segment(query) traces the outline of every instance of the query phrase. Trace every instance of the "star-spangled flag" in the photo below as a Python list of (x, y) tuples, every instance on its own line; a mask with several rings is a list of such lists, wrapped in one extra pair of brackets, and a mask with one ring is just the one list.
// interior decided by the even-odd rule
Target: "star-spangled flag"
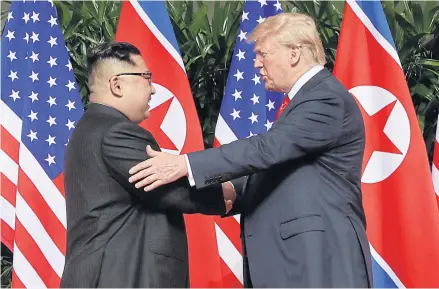
[[(238, 139), (245, 138), (269, 130), (276, 118), (276, 114), (285, 97), (283, 93), (266, 91), (258, 69), (254, 68), (254, 60), (256, 56), (254, 50), (254, 43), (247, 42), (247, 37), (259, 23), (263, 22), (266, 18), (282, 12), (281, 3), (276, 1), (257, 0), (259, 1), (246, 1), (243, 10), (228, 77), (225, 92), (216, 126), (214, 144), (216, 146), (226, 144)], [(242, 287), (243, 277), (242, 251), (240, 237), (239, 216), (224, 218), (216, 218), (215, 226), (218, 243), (218, 248), (221, 259), (221, 268), (224, 287)]]
[(57, 18), (56, 9), (51, 2), (35, 2), (15, 1), (11, 4), (1, 43), (1, 91), (0, 110), (1, 146), (0, 153), (1, 175), (1, 241), (14, 253), (12, 287), (58, 287), (64, 266), (66, 239), (66, 213), (63, 182), (64, 151), (75, 125), (83, 113), (83, 108), (72, 67)]
[(337, 52), (334, 73), (355, 98), (362, 112), (366, 131), (366, 143), (363, 164), (362, 183), (363, 201), (367, 222), (367, 233), (370, 243), (372, 258), (374, 287), (439, 287), (439, 214), (435, 198), (426, 150), (414, 108), (396, 49), (380, 1), (356, 1), (348, 0), (345, 8)]

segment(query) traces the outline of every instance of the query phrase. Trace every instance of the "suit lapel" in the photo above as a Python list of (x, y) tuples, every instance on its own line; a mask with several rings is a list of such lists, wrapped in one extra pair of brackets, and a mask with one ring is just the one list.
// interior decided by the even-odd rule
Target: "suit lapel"
[(289, 111), (295, 106), (306, 98), (308, 94), (306, 93), (315, 87), (327, 78), (332, 76), (332, 74), (325, 68), (324, 68), (320, 71), (307, 82), (303, 85), (293, 98), (288, 105), (284, 110), (279, 117), (279, 119), (285, 116), (286, 115), (286, 111)]
[[(307, 92), (318, 85), (327, 78), (333, 75), (325, 68), (320, 71), (307, 82), (301, 88), (294, 97), (279, 117), (279, 119), (285, 117), (286, 111), (290, 111), (293, 107), (299, 103), (305, 98), (307, 97)], [(243, 204), (244, 210), (251, 210), (252, 206), (252, 201), (260, 186), (260, 184), (264, 179), (266, 175), (266, 172), (261, 172), (249, 176), (244, 192)]]

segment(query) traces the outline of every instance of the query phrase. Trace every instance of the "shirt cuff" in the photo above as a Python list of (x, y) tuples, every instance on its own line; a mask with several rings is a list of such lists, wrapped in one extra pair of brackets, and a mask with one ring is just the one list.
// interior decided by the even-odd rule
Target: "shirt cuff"
[(193, 187), (195, 186), (195, 182), (194, 177), (193, 177), (191, 168), (187, 154), (184, 154), (185, 159), (188, 172), (188, 178), (190, 186)]

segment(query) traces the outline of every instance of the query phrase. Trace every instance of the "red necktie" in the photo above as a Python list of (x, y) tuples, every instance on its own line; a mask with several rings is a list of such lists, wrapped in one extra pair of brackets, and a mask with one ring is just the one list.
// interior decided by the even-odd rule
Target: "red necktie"
[(284, 99), (276, 115), (276, 119), (278, 118), (283, 111), (288, 105), (290, 101), (290, 99), (288, 95), (289, 94), (286, 94)]

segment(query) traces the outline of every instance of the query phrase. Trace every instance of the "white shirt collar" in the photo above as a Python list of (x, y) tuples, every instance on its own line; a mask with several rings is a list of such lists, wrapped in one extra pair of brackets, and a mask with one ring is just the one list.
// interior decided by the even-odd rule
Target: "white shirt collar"
[(317, 65), (315, 66), (309, 70), (299, 78), (293, 86), (288, 94), (288, 95), (291, 101), (293, 98), (302, 87), (314, 76), (325, 67), (321, 66), (323, 65)]

